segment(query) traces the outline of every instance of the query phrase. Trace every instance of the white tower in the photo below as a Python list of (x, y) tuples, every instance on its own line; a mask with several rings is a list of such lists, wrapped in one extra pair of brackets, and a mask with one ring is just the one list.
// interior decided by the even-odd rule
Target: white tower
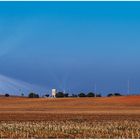
[(52, 89), (52, 97), (55, 98), (56, 98), (56, 92), (57, 94), (56, 89)]

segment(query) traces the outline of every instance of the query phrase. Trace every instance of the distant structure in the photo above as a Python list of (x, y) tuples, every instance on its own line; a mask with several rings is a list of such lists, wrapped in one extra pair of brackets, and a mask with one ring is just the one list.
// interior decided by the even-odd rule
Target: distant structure
[(94, 84), (94, 88), (95, 96), (96, 98), (96, 84)]
[(55, 98), (56, 98), (56, 93), (57, 93), (56, 89), (52, 89), (52, 97)]
[(129, 96), (130, 90), (130, 81), (128, 79), (127, 86), (127, 93)]

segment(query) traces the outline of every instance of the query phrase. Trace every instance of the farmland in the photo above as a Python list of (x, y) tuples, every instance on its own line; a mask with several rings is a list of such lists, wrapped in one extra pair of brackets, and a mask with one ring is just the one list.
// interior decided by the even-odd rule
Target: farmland
[(49, 98), (47, 99), (43, 98), (35, 99), (25, 98), (7, 97), (9, 98), (1, 97), (0, 100), (0, 138), (140, 138), (140, 96), (123, 96), (121, 97), (114, 97), (106, 98), (108, 97), (96, 98), (66, 98), (54, 99)]

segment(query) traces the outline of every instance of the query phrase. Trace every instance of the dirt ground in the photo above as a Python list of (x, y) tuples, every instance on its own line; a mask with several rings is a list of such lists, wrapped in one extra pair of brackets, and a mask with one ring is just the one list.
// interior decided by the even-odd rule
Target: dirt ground
[(29, 121), (36, 120), (38, 121), (43, 120), (55, 120), (57, 117), (57, 120), (80, 119), (84, 119), (86, 120), (91, 119), (98, 120), (98, 119), (102, 120), (107, 119), (107, 120), (112, 119), (127, 119), (125, 118), (132, 120), (139, 120), (140, 116), (140, 96), (124, 96), (120, 97), (115, 97), (83, 98), (56, 98), (58, 99), (50, 98), (39, 98), (39, 99), (8, 97), (0, 97), (0, 121), (8, 121), (13, 120), (18, 121), (22, 120), (26, 121), (31, 120)]

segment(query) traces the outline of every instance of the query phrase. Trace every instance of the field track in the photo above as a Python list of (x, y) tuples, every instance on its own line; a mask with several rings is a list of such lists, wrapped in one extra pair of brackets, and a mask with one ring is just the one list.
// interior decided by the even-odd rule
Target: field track
[(127, 116), (127, 120), (139, 120), (140, 116), (140, 96), (124, 96), (120, 97), (113, 97), (91, 98), (61, 98), (53, 99), (47, 98), (49, 99), (43, 98), (35, 99), (25, 98), (7, 97), (9, 98), (4, 97), (0, 97), (0, 121), (12, 121), (10, 120), (19, 121), (30, 121), (34, 120), (38, 121), (45, 120), (64, 120), (79, 119), (86, 120), (90, 119), (95, 120), (101, 119), (104, 120), (115, 119), (120, 120), (118, 119), (124, 120)]

